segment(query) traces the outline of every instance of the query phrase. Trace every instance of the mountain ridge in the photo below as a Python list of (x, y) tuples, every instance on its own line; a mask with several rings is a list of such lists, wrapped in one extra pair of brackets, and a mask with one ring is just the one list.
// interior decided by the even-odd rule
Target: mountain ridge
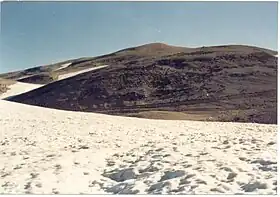
[[(171, 46), (159, 43), (143, 45), (122, 50), (103, 56), (77, 60), (57, 71), (63, 64), (56, 65), (56, 71), (51, 71), (51, 75), (106, 65), (108, 66), (97, 70), (86, 72), (70, 78), (57, 81), (55, 80), (40, 88), (11, 98), (10, 101), (59, 109), (67, 110), (92, 112), (131, 116), (136, 116), (145, 111), (164, 111), (190, 113), (198, 111), (207, 119), (211, 117), (217, 120), (269, 123), (275, 124), (277, 120), (277, 58), (273, 56), (276, 52), (264, 49), (241, 45), (205, 47), (194, 49)], [(239, 113), (233, 116), (231, 111)]]

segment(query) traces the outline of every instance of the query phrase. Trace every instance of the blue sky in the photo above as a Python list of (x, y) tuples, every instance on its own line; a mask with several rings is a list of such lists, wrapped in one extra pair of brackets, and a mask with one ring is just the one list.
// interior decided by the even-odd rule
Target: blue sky
[(252, 45), (277, 50), (277, 2), (5, 2), (1, 2), (1, 48), (0, 73), (53, 63), (73, 58), (95, 56), (112, 52), (128, 47), (154, 42), (162, 42), (173, 45), (192, 47), (227, 44), (241, 44)]

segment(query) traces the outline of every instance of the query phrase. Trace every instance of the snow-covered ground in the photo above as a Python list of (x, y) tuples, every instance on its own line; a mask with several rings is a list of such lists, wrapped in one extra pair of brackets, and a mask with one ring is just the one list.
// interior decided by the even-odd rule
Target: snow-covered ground
[(56, 71), (66, 68), (73, 63), (65, 63), (67, 64), (62, 64), (61, 67), (55, 70)]
[(34, 84), (26, 83), (18, 82), (17, 82), (9, 86), (9, 90), (7, 90), (7, 92), (0, 94), (0, 99), (3, 99), (20, 94), (33, 90), (42, 86), (44, 85)]
[(104, 193), (127, 194), (232, 194), (276, 194), (276, 174), (277, 168), (276, 145), (277, 125), (187, 121), (150, 120), (88, 113), (63, 111), (32, 106), (0, 100), (0, 123), (1, 127), (0, 144), (0, 193), (17, 194), (29, 193), (36, 194), (83, 194), (100, 194)]
[(58, 78), (60, 80), (75, 76), (79, 74), (80, 74), (91, 71), (103, 68), (109, 66), (107, 65), (104, 65), (100, 66), (92, 68), (85, 69), (78, 71), (65, 74), (59, 75)]

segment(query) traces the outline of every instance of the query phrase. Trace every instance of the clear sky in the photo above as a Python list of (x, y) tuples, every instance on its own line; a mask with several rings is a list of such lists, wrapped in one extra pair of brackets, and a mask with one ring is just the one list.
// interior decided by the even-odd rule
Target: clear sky
[(162, 42), (173, 45), (192, 47), (227, 44), (241, 44), (252, 45), (277, 50), (277, 2), (5, 2), (1, 2), (1, 48), (0, 73), (53, 63), (73, 58), (102, 55), (124, 48), (154, 42)]

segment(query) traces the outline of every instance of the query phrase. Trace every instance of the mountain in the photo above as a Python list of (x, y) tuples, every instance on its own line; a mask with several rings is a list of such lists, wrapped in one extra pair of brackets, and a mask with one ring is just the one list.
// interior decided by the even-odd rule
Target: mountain
[[(55, 75), (103, 65), (109, 65), (100, 69), (87, 72), (62, 80), (55, 79), (38, 89), (13, 97), (11, 101), (65, 110), (95, 112), (120, 115), (155, 118), (163, 111), (185, 114), (189, 117), (193, 114), (199, 115), (198, 120), (236, 121), (242, 122), (277, 123), (277, 60), (275, 56), (277, 52), (256, 47), (236, 45), (190, 48), (170, 46), (162, 43), (153, 43), (122, 50), (110, 54), (97, 57), (78, 59), (43, 67), (39, 67), (32, 70), (0, 75), (2, 78), (18, 80), (18, 76), (43, 74)], [(60, 69), (64, 64), (69, 64), (64, 68)]]

